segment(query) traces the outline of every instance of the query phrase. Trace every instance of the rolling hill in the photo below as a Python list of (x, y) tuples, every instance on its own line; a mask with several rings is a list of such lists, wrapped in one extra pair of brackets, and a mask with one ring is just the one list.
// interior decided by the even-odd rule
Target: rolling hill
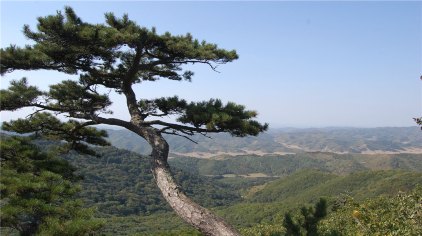
[(331, 173), (340, 174), (344, 175), (353, 172), (369, 170), (390, 170), (395, 169), (417, 171), (422, 172), (422, 154), (358, 154), (342, 154), (319, 152), (309, 152), (305, 153), (280, 155), (262, 155), (264, 156), (252, 155), (224, 156), (207, 159), (201, 158), (181, 157), (170, 159), (170, 164), (187, 172), (196, 173), (200, 175), (219, 176), (236, 175), (249, 176), (253, 174), (261, 174), (261, 176), (273, 176), (277, 177), (289, 175), (297, 171), (305, 169), (313, 169)]
[[(82, 186), (83, 191), (80, 193), (80, 197), (84, 199), (88, 206), (96, 206), (101, 216), (112, 215), (116, 216), (137, 215), (146, 215), (159, 212), (165, 212), (171, 210), (161, 195), (161, 193), (156, 185), (151, 172), (151, 160), (148, 156), (144, 156), (131, 152), (113, 147), (94, 148), (99, 157), (81, 155), (73, 152), (63, 157), (78, 169), (77, 173), (83, 177)], [(215, 181), (211, 178), (201, 176), (173, 168), (173, 172), (176, 179), (189, 196), (202, 205), (209, 207), (215, 207), (224, 205), (228, 205), (241, 200), (240, 194), (232, 191), (227, 184)]]
[[(229, 205), (213, 208), (216, 212), (238, 228), (245, 228), (260, 224), (280, 224), (284, 213), (315, 202), (321, 197), (327, 197), (330, 206), (345, 196), (352, 197), (357, 201), (362, 201), (369, 198), (379, 196), (393, 196), (399, 191), (406, 191), (413, 188), (422, 181), (422, 173), (418, 172), (394, 171), (368, 171), (356, 173), (345, 176), (340, 176), (313, 170), (304, 170), (293, 174), (293, 175), (270, 182), (261, 186), (259, 190), (252, 193), (242, 201)], [(118, 217), (107, 217), (107, 224), (103, 230), (104, 235), (128, 235), (136, 232), (137, 235), (199, 235), (196, 231), (185, 224), (172, 212), (159, 212), (149, 215)]]
[[(359, 200), (385, 195), (393, 195), (400, 191), (407, 191), (422, 183), (422, 154), (407, 153), (381, 154), (311, 152), (300, 149), (294, 154), (261, 153), (257, 155), (241, 149), (242, 144), (260, 151), (260, 146), (270, 142), (274, 149), (278, 148), (275, 134), (269, 133), (261, 140), (257, 137), (244, 138), (242, 142), (233, 144), (234, 149), (230, 149), (230, 143), (221, 144), (227, 149), (216, 152), (215, 158), (195, 158), (178, 155), (169, 161), (178, 182), (190, 197), (201, 204), (212, 209), (239, 228), (251, 227), (261, 223), (278, 223), (285, 212), (316, 201), (321, 197), (326, 197), (331, 204), (346, 195)], [(196, 235), (197, 232), (182, 222), (167, 206), (153, 180), (150, 157), (114, 147), (95, 148), (99, 157), (86, 156), (72, 152), (63, 157), (78, 168), (78, 172), (83, 178), (80, 196), (88, 205), (98, 208), (98, 216), (108, 221), (101, 233), (105, 235), (129, 235), (135, 233), (142, 235)], [(216, 149), (220, 143), (228, 142), (234, 138), (224, 136), (208, 146), (204, 151)], [(46, 149), (51, 142), (37, 140), (38, 145)], [(405, 138), (390, 137), (389, 141), (397, 143)], [(190, 146), (184, 146), (185, 139), (177, 139), (188, 152)], [(237, 147), (244, 155), (232, 155)]]
[[(292, 128), (280, 129), (274, 129), (257, 137), (243, 137), (245, 138), (232, 137), (227, 134), (213, 134), (208, 138), (200, 135), (192, 136), (199, 144), (193, 143), (181, 137), (173, 136), (166, 136), (169, 143), (172, 156), (176, 156), (180, 155), (204, 158), (221, 155), (236, 155), (253, 154), (257, 155), (311, 152), (354, 153), (371, 154), (417, 153), (422, 153), (422, 133), (418, 127), (399, 127), (395, 128), (332, 128), (296, 129)], [(146, 142), (141, 138), (127, 130), (107, 130), (109, 134), (109, 141), (116, 147), (144, 154), (150, 153), (150, 149)]]

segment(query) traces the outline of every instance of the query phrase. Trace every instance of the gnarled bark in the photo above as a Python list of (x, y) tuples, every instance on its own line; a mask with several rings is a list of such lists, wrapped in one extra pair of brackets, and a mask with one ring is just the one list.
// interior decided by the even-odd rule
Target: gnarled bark
[(155, 179), (157, 185), (161, 191), (165, 199), (177, 214), (187, 222), (205, 235), (220, 236), (236, 236), (240, 235), (237, 231), (220, 217), (216, 215), (207, 209), (199, 205), (186, 196), (181, 189), (176, 183), (172, 175), (167, 161), (169, 150), (168, 144), (161, 134), (152, 129), (142, 135), (152, 147), (151, 155), (153, 159), (153, 172)]

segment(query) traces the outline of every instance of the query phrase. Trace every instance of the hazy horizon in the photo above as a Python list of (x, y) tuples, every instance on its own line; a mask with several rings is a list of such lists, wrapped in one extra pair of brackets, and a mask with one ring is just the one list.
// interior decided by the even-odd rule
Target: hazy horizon
[[(294, 126), (278, 126), (272, 127), (270, 123), (270, 125), (268, 130), (263, 133), (274, 131), (286, 129), (296, 129), (300, 130), (311, 129), (372, 129), (393, 128), (414, 128), (417, 130), (421, 130), (419, 129), (421, 128), (416, 125), (404, 126), (376, 126), (372, 127), (344, 126)], [(103, 129), (122, 130), (126, 130), (128, 129), (118, 126), (104, 125), (100, 124), (102, 125), (97, 125), (98, 128)]]

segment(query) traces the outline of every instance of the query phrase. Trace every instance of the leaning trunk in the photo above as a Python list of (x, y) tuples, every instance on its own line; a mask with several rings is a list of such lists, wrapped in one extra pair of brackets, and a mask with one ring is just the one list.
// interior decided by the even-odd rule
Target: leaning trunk
[(205, 235), (225, 236), (240, 235), (236, 230), (222, 219), (207, 209), (197, 204), (187, 197), (176, 183), (170, 171), (170, 168), (167, 161), (169, 150), (166, 140), (158, 133), (154, 132), (153, 134), (149, 133), (146, 138), (153, 149), (151, 155), (153, 159), (153, 173), (157, 184), (163, 195), (163, 196), (176, 213), (188, 223), (197, 229)]

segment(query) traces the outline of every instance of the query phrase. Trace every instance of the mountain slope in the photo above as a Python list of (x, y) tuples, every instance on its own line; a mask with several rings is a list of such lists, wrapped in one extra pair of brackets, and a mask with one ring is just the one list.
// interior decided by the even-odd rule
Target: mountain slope
[(252, 202), (265, 202), (284, 201), (290, 198), (303, 202), (310, 201), (323, 196), (337, 196), (341, 194), (347, 194), (355, 198), (360, 199), (377, 196), (383, 194), (394, 194), (399, 191), (407, 191), (413, 188), (418, 184), (422, 183), (422, 172), (388, 171), (367, 171), (354, 173), (344, 176), (335, 175), (313, 170), (305, 170), (296, 173), (288, 177), (277, 180), (267, 184), (264, 188), (254, 194), (248, 200)]
[[(67, 155), (65, 158), (78, 168), (78, 174), (83, 175), (82, 188), (82, 192), (80, 195), (89, 206), (96, 206), (102, 215), (114, 215), (119, 216), (144, 214), (151, 214), (157, 212), (170, 211), (169, 207), (162, 197), (161, 193), (156, 185), (151, 172), (151, 161), (148, 157), (112, 147), (95, 148), (100, 157), (96, 157), (81, 155), (74, 153)], [(240, 200), (240, 195), (236, 192), (231, 191), (226, 184), (214, 181), (213, 179), (196, 175), (173, 168), (176, 179), (188, 195), (192, 196), (195, 201), (207, 207), (214, 207), (224, 205), (228, 205)]]
[(387, 171), (369, 171), (354, 173), (344, 176), (334, 175), (312, 170), (304, 170), (287, 177), (276, 180), (265, 185), (259, 190), (249, 195), (249, 197), (242, 202), (225, 208), (218, 212), (236, 226), (249, 227), (258, 223), (271, 223), (275, 221), (280, 221), (280, 217), (290, 210), (299, 208), (304, 205), (311, 203), (315, 203), (321, 197), (325, 197), (329, 199), (330, 204), (346, 195), (354, 198), (359, 201), (365, 199), (382, 195), (394, 195), (401, 191), (406, 191), (412, 189), (422, 182), (422, 173), (418, 172), (398, 171), (391, 170)]

